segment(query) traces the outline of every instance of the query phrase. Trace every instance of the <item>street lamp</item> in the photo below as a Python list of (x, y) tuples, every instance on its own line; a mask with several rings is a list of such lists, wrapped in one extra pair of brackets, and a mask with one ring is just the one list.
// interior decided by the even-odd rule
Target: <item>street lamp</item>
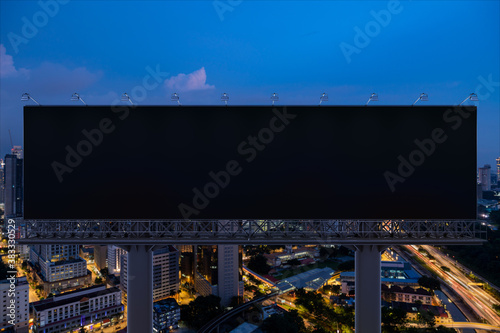
[(459, 105), (461, 105), (465, 102), (470, 99), (472, 101), (479, 101), (477, 94), (473, 93), (471, 93), (467, 98), (462, 101)]
[(273, 93), (271, 97), (272, 103), (272, 105), (274, 105), (276, 101), (280, 100), (279, 99), (279, 97), (277, 93)]
[(171, 101), (177, 102), (180, 107), (181, 104), (179, 99), (179, 95), (177, 93), (173, 93), (171, 96)]
[(34, 102), (39, 106), (41, 105), (32, 97), (27, 93), (23, 93), (25, 94), (22, 94), (21, 101), (29, 101), (30, 99)]
[(71, 101), (76, 101), (80, 100), (83, 104), (87, 106), (87, 105), (84, 101), (80, 96), (79, 94), (75, 92), (71, 97)]
[(324, 93), (320, 96), (320, 100), (319, 105), (321, 105), (321, 103), (325, 101), (325, 102), (328, 101), (328, 94)]
[(365, 106), (369, 104), (369, 102), (374, 101), (378, 101), (378, 94), (374, 93), (372, 93), (365, 105)]
[(227, 107), (228, 104), (229, 96), (228, 97), (227, 93), (223, 93), (221, 97), (221, 101), (223, 101)]
[(126, 101), (130, 102), (131, 105), (135, 105), (134, 104), (131, 100), (130, 96), (126, 93), (123, 93), (121, 97), (121, 101), (128, 102)]
[(428, 95), (425, 93), (421, 93), (419, 97), (417, 99), (412, 105), (412, 106), (416, 104), (419, 101), (428, 101)]

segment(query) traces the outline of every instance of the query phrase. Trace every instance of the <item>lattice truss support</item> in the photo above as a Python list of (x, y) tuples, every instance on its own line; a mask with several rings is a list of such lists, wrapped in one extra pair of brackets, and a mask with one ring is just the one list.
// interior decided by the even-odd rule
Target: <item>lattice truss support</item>
[(424, 244), (481, 244), (486, 238), (486, 228), (475, 220), (212, 220), (108, 220), (26, 220), (22, 226), (20, 242), (25, 244), (46, 243), (60, 243), (77, 242), (83, 244), (191, 244), (289, 244)]

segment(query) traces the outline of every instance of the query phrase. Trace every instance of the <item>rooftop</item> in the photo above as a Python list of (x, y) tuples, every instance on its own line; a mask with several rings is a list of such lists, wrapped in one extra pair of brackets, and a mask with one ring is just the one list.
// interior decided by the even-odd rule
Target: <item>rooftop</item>
[[(38, 312), (46, 310), (52, 308), (61, 306), (67, 304), (85, 301), (92, 298), (109, 294), (119, 292), (117, 293), (121, 293), (120, 289), (116, 287), (106, 289), (94, 291), (88, 289), (89, 292), (82, 295), (80, 294), (73, 297), (65, 298), (61, 299), (56, 297), (52, 297), (45, 302), (36, 304), (33, 304), (33, 308)], [(73, 293), (78, 293), (83, 290), (78, 291)], [(91, 287), (86, 289), (93, 288)]]

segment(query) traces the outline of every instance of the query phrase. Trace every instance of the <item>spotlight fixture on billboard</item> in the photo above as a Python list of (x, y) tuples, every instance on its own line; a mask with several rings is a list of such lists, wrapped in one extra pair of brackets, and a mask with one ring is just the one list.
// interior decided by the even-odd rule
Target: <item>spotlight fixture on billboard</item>
[(223, 93), (221, 97), (221, 101), (223, 101), (227, 107), (228, 104), (229, 96), (228, 97), (227, 93)]
[(321, 103), (324, 102), (328, 101), (328, 94), (324, 93), (320, 96), (320, 100), (319, 105), (323, 104)]
[(121, 97), (121, 101), (128, 102), (126, 101), (130, 102), (131, 105), (135, 105), (134, 104), (131, 100), (130, 96), (126, 93), (123, 93)]
[(71, 101), (81, 101), (84, 105), (88, 106), (87, 105), (84, 101), (77, 92), (73, 93), (71, 97)]
[(176, 102), (177, 102), (180, 107), (181, 104), (179, 99), (179, 95), (177, 93), (173, 93), (171, 96), (171, 101)]
[(428, 101), (428, 95), (425, 93), (421, 93), (419, 97), (417, 99), (412, 105), (412, 106), (416, 104), (419, 101)]
[(378, 94), (374, 93), (372, 93), (365, 105), (367, 105), (372, 101), (378, 101)]
[(479, 101), (477, 94), (473, 93), (471, 93), (467, 98), (462, 101), (459, 105), (461, 105), (465, 102), (470, 99), (472, 101)]
[(25, 94), (22, 94), (21, 101), (29, 101), (30, 99), (38, 105), (40, 106), (40, 104), (32, 97), (27, 93), (23, 93)]
[(279, 97), (277, 93), (273, 93), (271, 96), (272, 104), (273, 106), (279, 99)]

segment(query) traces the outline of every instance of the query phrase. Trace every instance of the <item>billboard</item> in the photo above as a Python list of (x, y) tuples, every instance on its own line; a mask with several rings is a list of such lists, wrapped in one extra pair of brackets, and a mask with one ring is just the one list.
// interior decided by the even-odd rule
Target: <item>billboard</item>
[(363, 219), (476, 219), (476, 108), (469, 106), (275, 106), (120, 106), (28, 106), (24, 107), (25, 187), (25, 219)]

